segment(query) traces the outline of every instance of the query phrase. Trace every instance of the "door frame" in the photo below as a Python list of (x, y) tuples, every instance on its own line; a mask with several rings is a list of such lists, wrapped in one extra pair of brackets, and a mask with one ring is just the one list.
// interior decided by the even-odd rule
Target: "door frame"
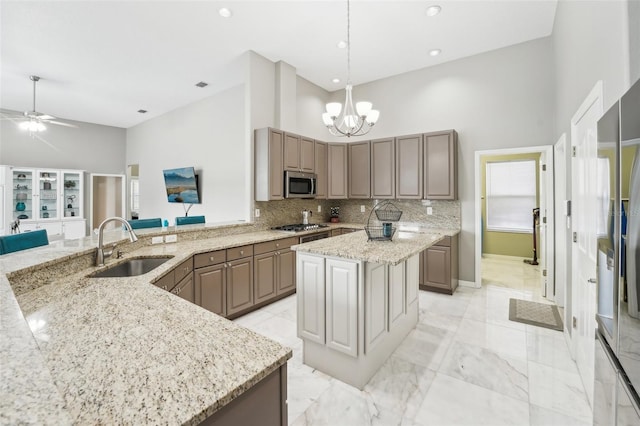
[[(564, 324), (568, 324), (567, 320), (570, 316), (571, 309), (566, 309), (567, 305), (567, 289), (565, 284), (569, 282), (570, 276), (569, 260), (568, 239), (567, 237), (570, 233), (570, 217), (567, 210), (567, 202), (569, 199), (567, 192), (567, 172), (570, 159), (568, 143), (566, 133), (563, 133), (554, 145), (554, 167), (555, 229), (554, 247), (555, 255), (555, 265), (561, 265), (563, 266), (554, 268), (555, 282), (556, 284), (554, 294), (556, 304), (560, 307), (565, 307), (564, 314), (565, 312)], [(559, 275), (564, 268), (564, 274)], [(565, 283), (559, 286), (558, 283)]]
[(89, 224), (90, 236), (93, 231), (99, 224), (93, 224), (93, 212), (94, 208), (93, 204), (94, 195), (93, 190), (95, 177), (113, 177), (115, 178), (120, 177), (122, 180), (122, 211), (119, 217), (125, 218), (127, 207), (126, 209), (127, 193), (127, 178), (125, 174), (92, 173), (90, 175), (90, 182), (89, 188), (90, 192), (89, 203)]
[[(481, 201), (482, 183), (481, 157), (486, 156), (537, 153), (545, 154), (546, 160), (548, 176), (546, 188), (539, 188), (540, 192), (540, 197), (545, 197), (548, 212), (553, 212), (554, 208), (553, 183), (554, 175), (553, 167), (549, 166), (553, 164), (553, 145), (543, 145), (539, 146), (534, 146), (518, 148), (511, 148), (475, 151), (475, 216), (475, 288), (481, 288), (482, 284), (481, 266), (482, 254), (482, 226), (481, 222), (482, 214), (482, 205)], [(547, 257), (546, 267), (551, 269), (554, 262), (548, 259), (555, 259), (555, 254), (553, 244), (549, 244), (549, 241), (553, 241), (553, 236), (546, 235), (547, 247), (546, 249)], [(553, 235), (554, 225), (554, 215), (547, 212), (547, 232)], [(547, 283), (551, 280), (553, 286), (554, 275), (548, 268)]]

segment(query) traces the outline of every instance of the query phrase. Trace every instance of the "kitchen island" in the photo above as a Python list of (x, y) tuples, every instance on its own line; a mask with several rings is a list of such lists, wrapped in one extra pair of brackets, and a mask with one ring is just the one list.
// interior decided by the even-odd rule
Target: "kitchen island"
[(291, 247), (297, 251), (297, 313), (298, 335), (303, 341), (303, 362), (308, 365), (360, 389), (364, 388), (366, 384), (418, 322), (418, 309), (419, 253), (447, 236), (455, 235), (458, 231), (450, 230), (428, 230), (421, 232), (397, 232), (392, 241), (368, 241), (365, 231)]

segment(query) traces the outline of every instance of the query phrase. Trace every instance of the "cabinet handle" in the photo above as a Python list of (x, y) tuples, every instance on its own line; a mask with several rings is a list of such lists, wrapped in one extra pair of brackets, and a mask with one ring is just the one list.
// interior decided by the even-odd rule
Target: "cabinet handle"
[(213, 262), (214, 260), (214, 256), (210, 256), (209, 260)]
[(244, 254), (244, 250), (240, 250), (240, 255), (243, 255)]
[(276, 247), (279, 247), (279, 243), (276, 243)]

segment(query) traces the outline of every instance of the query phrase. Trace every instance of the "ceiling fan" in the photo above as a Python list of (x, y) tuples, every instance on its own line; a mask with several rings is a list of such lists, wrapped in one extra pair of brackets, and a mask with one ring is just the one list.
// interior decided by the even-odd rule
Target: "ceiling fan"
[(20, 128), (28, 131), (31, 133), (43, 132), (46, 128), (45, 124), (51, 124), (75, 128), (79, 127), (78, 126), (60, 121), (57, 121), (56, 117), (46, 114), (41, 113), (36, 111), (36, 85), (40, 78), (39, 76), (32, 75), (28, 78), (33, 82), (33, 107), (31, 111), (25, 111), (21, 114), (17, 114), (12, 111), (1, 109), (0, 112), (0, 119), (7, 120), (17, 123)]

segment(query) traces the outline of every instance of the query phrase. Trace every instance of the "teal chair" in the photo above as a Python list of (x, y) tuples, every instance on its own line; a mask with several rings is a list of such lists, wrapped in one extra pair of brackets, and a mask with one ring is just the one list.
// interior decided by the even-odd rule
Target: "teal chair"
[(40, 230), (25, 232), (18, 234), (8, 235), (0, 237), (0, 255), (46, 245), (49, 245), (48, 237), (45, 229)]
[(176, 225), (201, 224), (205, 223), (205, 216), (192, 216), (190, 217), (186, 216), (184, 217), (176, 217), (175, 221)]
[(162, 223), (161, 218), (152, 218), (148, 219), (128, 220), (128, 221), (132, 229), (152, 228), (157, 227), (162, 227)]

